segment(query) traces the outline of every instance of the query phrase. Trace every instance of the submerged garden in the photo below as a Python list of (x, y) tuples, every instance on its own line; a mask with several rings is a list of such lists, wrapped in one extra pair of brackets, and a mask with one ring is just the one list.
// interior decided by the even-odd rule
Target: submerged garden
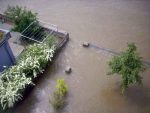
[[(92, 74), (88, 80), (86, 76), (80, 76), (80, 79), (86, 80), (86, 82), (90, 85), (82, 83), (81, 90), (76, 89), (76, 84), (81, 84), (79, 80), (72, 81), (74, 84), (70, 86), (68, 81), (72, 78), (74, 79), (76, 75), (78, 70), (74, 64), (73, 68), (69, 67), (64, 72), (67, 77), (60, 77), (60, 76), (56, 79), (54, 79), (55, 85), (53, 86), (54, 90), (51, 93), (47, 99), (49, 103), (44, 103), (52, 108), (54, 112), (67, 112), (64, 109), (71, 104), (74, 106), (78, 106), (80, 103), (83, 98), (76, 98), (74, 101), (79, 103), (72, 104), (74, 103), (70, 101), (68, 102), (67, 98), (74, 98), (74, 94), (69, 90), (74, 90), (79, 95), (85, 95), (86, 104), (90, 107), (89, 103), (93, 101), (94, 95), (96, 95), (95, 90), (97, 90), (97, 94), (107, 98), (110, 103), (108, 101), (109, 105), (113, 99), (117, 102), (119, 101), (120, 97), (126, 101), (120, 105), (126, 104), (128, 96), (128, 92), (134, 92), (134, 88), (141, 88), (145, 89), (143, 83), (143, 75), (149, 68), (149, 62), (145, 61), (142, 56), (143, 56), (139, 51), (139, 47), (137, 43), (131, 41), (127, 41), (126, 45), (125, 50), (119, 49), (123, 52), (115, 52), (105, 48), (97, 47), (93, 47), (94, 43), (83, 42), (83, 50), (80, 50), (76, 55), (74, 52), (74, 58), (72, 58), (74, 61), (81, 60), (78, 62), (81, 66), (81, 71), (83, 75)], [(59, 32), (58, 29), (51, 29), (50, 27), (46, 27), (39, 21), (38, 17), (38, 13), (35, 13), (25, 7), (24, 7), (18, 6), (10, 6), (4, 11), (2, 20), (0, 17), (0, 21), (12, 25), (11, 32), (16, 32), (20, 33), (19, 40), (24, 47), (24, 49), (21, 53), (16, 59), (15, 65), (8, 67), (0, 74), (0, 113), (5, 113), (17, 106), (19, 102), (26, 100), (26, 92), (29, 97), (32, 90), (32, 87), (38, 85), (36, 82), (36, 79), (40, 79), (41, 76), (45, 76), (45, 71), (50, 68), (53, 68), (49, 65), (57, 63), (55, 61), (57, 54), (62, 54), (61, 50), (68, 40), (60, 36), (65, 34)], [(98, 50), (106, 52), (111, 56), (108, 60), (104, 60), (101, 57), (103, 54), (97, 57), (93, 56), (89, 52), (93, 53), (92, 48), (100, 49)], [(99, 82), (95, 79), (95, 84), (98, 85), (94, 85), (89, 81), (94, 81), (92, 77), (96, 72), (100, 76), (105, 75), (108, 80), (104, 79), (106, 77), (102, 77), (101, 84), (106, 84), (102, 82), (108, 82), (108, 87), (104, 86), (98, 86)], [(90, 68), (91, 64), (98, 66), (97, 62), (98, 63), (103, 64), (107, 66), (101, 67), (100, 66), (102, 74), (97, 71), (90, 72), (89, 70), (93, 70), (94, 67)], [(92, 58), (85, 60), (85, 65), (86, 62), (91, 63), (86, 68), (82, 67), (84, 65), (80, 62), (85, 58)], [(102, 92), (98, 91), (98, 87), (103, 87)], [(4, 34), (0, 32), (0, 42)], [(70, 49), (80, 49), (69, 45)], [(86, 57), (82, 54), (83, 51), (88, 53)], [(83, 59), (78, 59), (79, 55), (84, 56)], [(113, 98), (109, 95), (119, 95)], [(92, 88), (96, 89), (91, 93), (87, 91), (92, 91)], [(95, 109), (99, 105), (93, 105)], [(69, 78), (70, 79), (66, 82), (65, 78)], [(56, 66), (56, 70), (61, 67)], [(117, 79), (115, 75), (120, 75)], [(138, 94), (137, 89), (134, 94)], [(116, 109), (115, 105), (110, 105)], [(71, 62), (67, 61), (68, 63), (70, 66)], [(100, 99), (99, 95), (97, 98), (96, 100)], [(103, 74), (102, 70), (106, 70)], [(109, 85), (109, 81), (113, 81)], [(75, 41), (70, 43), (76, 43)], [(98, 59), (100, 56), (101, 60)], [(69, 55), (65, 53), (64, 55)], [(71, 111), (69, 107), (67, 108)]]
[[(41, 43), (36, 43), (32, 42), (32, 44), (29, 44), (25, 49), (18, 57), (16, 63), (16, 65), (10, 67), (4, 70), (0, 77), (0, 103), (1, 101), (0, 107), (2, 111), (4, 111), (12, 107), (19, 101), (23, 98), (24, 91), (28, 88), (33, 85), (35, 85), (33, 81), (40, 75), (42, 75), (42, 74), (49, 62), (52, 62), (54, 55), (56, 52), (57, 47), (56, 42), (56, 36), (52, 35), (53, 36), (49, 36), (40, 25), (36, 22), (37, 23), (28, 30), (28, 34), (32, 34), (35, 30), (36, 31), (35, 35), (32, 35), (32, 38), (34, 38), (39, 41), (42, 40), (38, 38), (44, 37), (43, 40), (45, 40)], [(33, 22), (37, 20), (36, 15), (30, 11), (25, 8), (22, 8), (18, 6), (14, 7), (9, 6), (5, 13), (6, 18), (10, 19), (14, 24), (14, 26), (11, 31), (21, 32), (25, 29)], [(57, 89), (54, 93), (54, 97), (51, 101), (51, 102), (55, 109), (57, 109), (61, 108), (64, 104), (64, 97), (66, 94), (68, 90), (67, 86), (64, 81), (63, 79), (58, 79), (57, 82), (56, 89)], [(31, 43), (32, 40), (26, 39), (24, 40), (28, 42)], [(26, 35), (24, 36), (27, 36), (27, 32)]]

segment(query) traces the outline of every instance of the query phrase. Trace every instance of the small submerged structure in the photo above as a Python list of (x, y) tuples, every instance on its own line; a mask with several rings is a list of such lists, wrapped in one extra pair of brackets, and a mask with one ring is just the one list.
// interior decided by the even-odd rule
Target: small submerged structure
[(83, 42), (82, 46), (85, 47), (89, 47), (91, 45), (87, 42)]
[(0, 72), (4, 71), (4, 69), (11, 66), (15, 64), (16, 60), (15, 62), (15, 58), (11, 49), (9, 45), (8, 41), (11, 37), (10, 32), (8, 30), (0, 29)]
[(72, 72), (72, 68), (69, 66), (65, 69), (65, 73), (70, 74)]

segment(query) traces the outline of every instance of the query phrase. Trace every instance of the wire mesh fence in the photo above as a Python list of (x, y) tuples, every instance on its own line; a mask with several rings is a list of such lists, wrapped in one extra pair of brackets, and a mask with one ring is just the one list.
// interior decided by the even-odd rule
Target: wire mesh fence
[(44, 42), (47, 38), (48, 37), (52, 35), (53, 35), (54, 30), (56, 33), (57, 29), (57, 26), (50, 24), (40, 21), (35, 21), (31, 23), (26, 29), (21, 32), (21, 37), (27, 39), (34, 41), (38, 43), (40, 43)]

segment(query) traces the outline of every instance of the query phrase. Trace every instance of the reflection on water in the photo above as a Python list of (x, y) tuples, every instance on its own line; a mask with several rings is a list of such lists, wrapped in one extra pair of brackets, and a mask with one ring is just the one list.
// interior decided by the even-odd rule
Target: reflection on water
[[(106, 76), (108, 66), (107, 65), (108, 60), (112, 57), (110, 54), (105, 54), (104, 52), (93, 49), (82, 48), (81, 45), (83, 41), (86, 41), (98, 46), (98, 47), (102, 47), (107, 48), (118, 53), (123, 50), (127, 46), (127, 42), (134, 42), (138, 45), (138, 49), (145, 61), (150, 62), (150, 54), (149, 50), (150, 46), (150, 1), (148, 0), (31, 0), (22, 1), (20, 0), (0, 0), (0, 11), (4, 11), (7, 5), (19, 5), (26, 6), (30, 9), (39, 13), (39, 18), (44, 21), (56, 24), (70, 33), (71, 40), (59, 55), (53, 65), (49, 67), (43, 76), (37, 81), (37, 85), (31, 92), (26, 99), (14, 108), (13, 113), (52, 113), (53, 111), (49, 104), (49, 99), (50, 95), (54, 89), (55, 81), (58, 78), (64, 78), (69, 85), (69, 95), (67, 99), (68, 104), (62, 112), (65, 113), (150, 113), (150, 78), (149, 74), (150, 70), (149, 68), (143, 75), (143, 87), (132, 86), (123, 96), (120, 91), (119, 86), (120, 76)], [(70, 75), (65, 75), (64, 70), (69, 64), (73, 69), (73, 73)]]

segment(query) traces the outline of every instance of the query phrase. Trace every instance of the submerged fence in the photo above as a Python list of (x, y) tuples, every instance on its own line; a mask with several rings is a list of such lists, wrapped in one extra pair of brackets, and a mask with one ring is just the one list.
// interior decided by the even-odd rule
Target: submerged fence
[[(121, 53), (118, 53), (112, 50), (102, 47), (97, 46), (93, 44), (90, 44), (91, 47), (97, 50), (104, 51), (110, 54), (115, 55), (119, 55)], [(143, 63), (150, 67), (150, 62), (144, 61), (143, 62)]]
[[(42, 27), (43, 28), (45, 29), (43, 30), (50, 31), (49, 33), (55, 35), (59, 38), (60, 38), (61, 41), (57, 44), (56, 49), (57, 47), (57, 50), (61, 49), (67, 42), (69, 39), (69, 33), (63, 30), (59, 29), (57, 25), (47, 23), (43, 21), (39, 20), (37, 21), (41, 23), (40, 24)], [(0, 13), (0, 22), (4, 23), (13, 24), (15, 23), (11, 20), (12, 19), (7, 18), (4, 14)]]

